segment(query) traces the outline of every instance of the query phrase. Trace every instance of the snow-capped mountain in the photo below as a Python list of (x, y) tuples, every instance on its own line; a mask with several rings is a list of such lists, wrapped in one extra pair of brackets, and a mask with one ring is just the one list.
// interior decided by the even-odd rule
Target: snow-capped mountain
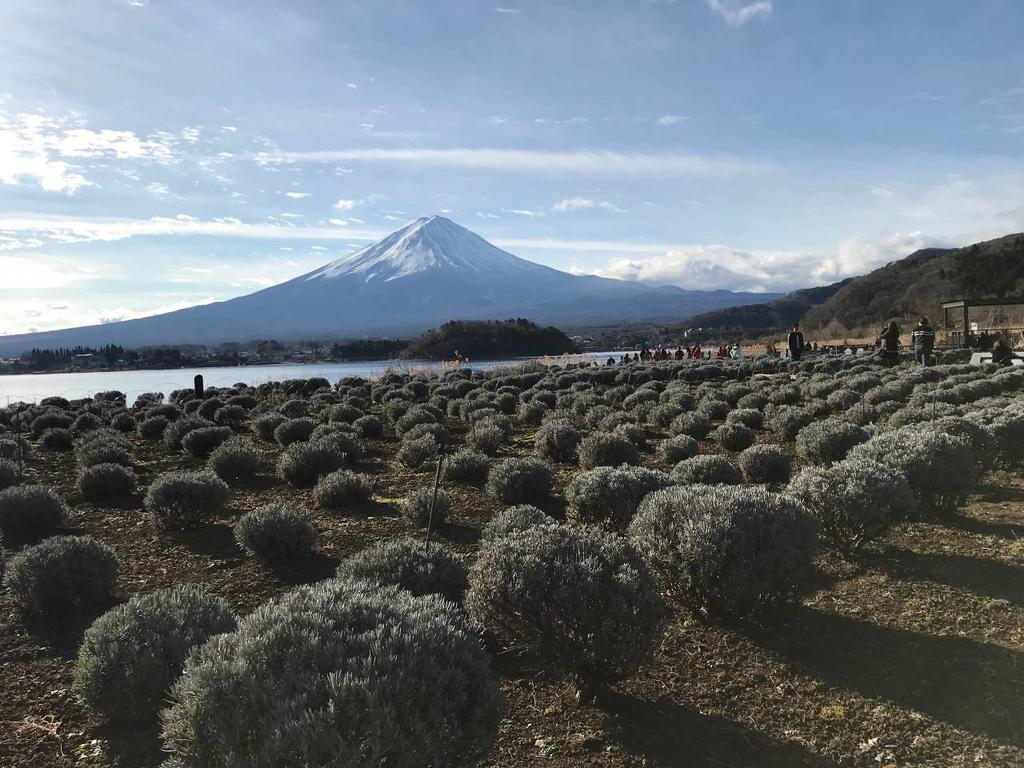
[(416, 220), (374, 244), (290, 281), (239, 298), (130, 321), (0, 338), (0, 354), (16, 354), (33, 347), (92, 346), (113, 343), (132, 348), (157, 345), (213, 343), (222, 341), (328, 339), (410, 335), (452, 319), (501, 319), (519, 317), (562, 326), (644, 320), (661, 321), (683, 318), (700, 312), (775, 298), (775, 295), (695, 291), (562, 272), (514, 256), (444, 217), (433, 216)]

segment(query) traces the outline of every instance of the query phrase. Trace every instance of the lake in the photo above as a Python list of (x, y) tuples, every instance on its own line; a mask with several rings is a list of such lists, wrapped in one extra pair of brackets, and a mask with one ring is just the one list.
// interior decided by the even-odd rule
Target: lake
[[(442, 370), (444, 363), (425, 361), (365, 361), (343, 363), (289, 364), (121, 371), (6, 375), (0, 375), (0, 407), (19, 401), (36, 402), (45, 397), (60, 396), (70, 399), (90, 397), (98, 392), (112, 390), (125, 392), (130, 406), (136, 396), (144, 392), (161, 392), (166, 395), (175, 389), (192, 388), (194, 376), (201, 373), (206, 386), (223, 387), (239, 383), (254, 385), (284, 379), (324, 377), (333, 384), (341, 378), (355, 376), (374, 379), (389, 370), (435, 372)], [(554, 364), (589, 362), (594, 361), (602, 363), (610, 356), (620, 357), (622, 353), (596, 352), (555, 358), (516, 358), (471, 362), (468, 367), (478, 370), (505, 365), (513, 365), (539, 359)]]

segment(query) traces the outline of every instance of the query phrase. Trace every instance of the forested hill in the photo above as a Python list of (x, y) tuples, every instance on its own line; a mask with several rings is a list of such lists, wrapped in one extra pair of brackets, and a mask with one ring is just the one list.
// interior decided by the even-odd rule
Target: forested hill
[(822, 303), (808, 310), (802, 321), (806, 330), (840, 333), (863, 331), (875, 332), (889, 318), (908, 323), (921, 316), (929, 317), (933, 322), (941, 321), (941, 302), (963, 298), (998, 298), (1024, 295), (1024, 234), (1016, 234), (956, 249), (924, 249), (851, 281)]
[(457, 352), (469, 359), (491, 359), (505, 357), (555, 355), (576, 351), (575, 346), (567, 336), (554, 326), (542, 327), (528, 320), (520, 318), (502, 321), (470, 321), (458, 320), (445, 323), (439, 329), (429, 330), (410, 343), (401, 356), (406, 359), (439, 360), (453, 360)]
[(699, 328), (746, 335), (754, 335), (783, 329), (798, 321), (812, 307), (825, 301), (850, 282), (852, 278), (826, 286), (801, 289), (769, 302), (726, 308), (696, 315), (683, 320), (680, 324), (683, 328)]

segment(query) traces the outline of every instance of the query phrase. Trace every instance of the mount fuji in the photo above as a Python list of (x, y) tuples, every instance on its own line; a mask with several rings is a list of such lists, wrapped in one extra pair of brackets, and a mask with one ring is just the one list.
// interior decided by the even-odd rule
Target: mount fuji
[(211, 344), (224, 341), (338, 339), (415, 333), (453, 319), (502, 319), (521, 316), (537, 322), (567, 326), (609, 324), (625, 321), (667, 321), (725, 307), (766, 301), (778, 295), (691, 290), (583, 275), (574, 275), (518, 258), (444, 217), (432, 216), (413, 221), (378, 242), (292, 280), (241, 297), (144, 318), (100, 325), (0, 337), (0, 354), (16, 354), (34, 347), (98, 346), (111, 343), (130, 348), (160, 345)]

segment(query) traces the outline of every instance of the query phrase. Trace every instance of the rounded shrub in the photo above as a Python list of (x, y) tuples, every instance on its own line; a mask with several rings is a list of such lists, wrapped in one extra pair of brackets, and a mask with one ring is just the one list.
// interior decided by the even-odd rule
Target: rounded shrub
[(486, 524), (481, 533), (481, 547), (496, 538), (518, 532), (537, 525), (555, 524), (556, 521), (537, 507), (525, 504), (508, 507), (496, 515)]
[(47, 429), (56, 428), (70, 430), (75, 418), (66, 413), (58, 410), (49, 410), (35, 417), (30, 423), (29, 428), (33, 437), (38, 439)]
[(623, 466), (618, 468), (600, 467), (579, 473), (572, 478), (565, 493), (569, 517), (575, 521), (600, 525), (616, 530), (624, 530), (633, 516), (640, 501), (649, 493), (672, 484), (670, 476), (666, 473), (641, 467)]
[(496, 463), (489, 471), (486, 486), (486, 492), (507, 504), (516, 504), (543, 501), (550, 493), (553, 477), (552, 469), (541, 460), (532, 458), (509, 458)]
[(310, 443), (301, 442), (290, 445), (281, 455), (278, 462), (278, 471), (281, 477), (293, 486), (300, 487), (308, 487), (314, 485), (319, 478), (343, 467), (346, 463), (346, 456), (338, 445), (333, 441), (325, 440)]
[(189, 584), (134, 597), (99, 617), (84, 634), (74, 669), (74, 691), (95, 711), (110, 721), (135, 721), (145, 725), (155, 720), (192, 650), (214, 635), (234, 631), (237, 625), (236, 619), (224, 601)]
[(237, 631), (212, 638), (191, 656), (172, 691), (170, 708), (164, 712), (163, 742), (176, 768), (204, 768), (237, 764), (241, 759), (248, 768), (273, 768), (292, 764), (312, 768), (329, 768), (342, 765), (399, 768), (476, 764), (494, 744), (504, 705), (500, 689), (488, 666), (488, 658), (460, 608), (438, 596), (416, 597), (405, 591), (349, 579), (335, 579), (301, 587), (259, 608), (241, 621)]
[(283, 560), (304, 557), (311, 553), (316, 537), (315, 529), (307, 515), (296, 511), (285, 503), (273, 503), (247, 513), (241, 517), (234, 527), (234, 538), (239, 547), (253, 556), (265, 560)]
[(419, 438), (408, 440), (403, 439), (400, 447), (396, 454), (397, 460), (409, 469), (418, 469), (436, 457), (439, 449), (438, 444), (434, 437), (429, 434)]
[(661, 441), (656, 448), (662, 460), (672, 464), (694, 457), (699, 453), (699, 445), (697, 440), (685, 434), (680, 434)]
[(137, 426), (136, 419), (130, 413), (122, 412), (113, 416), (110, 421), (110, 427), (116, 430), (127, 434), (135, 431)]
[(560, 525), (537, 525), (489, 540), (471, 569), (465, 606), (476, 623), (513, 645), (527, 648), (576, 680), (583, 698), (589, 699), (611, 685), (635, 673), (651, 656), (661, 631), (663, 611), (654, 583), (641, 559), (623, 538), (588, 527), (578, 529)]
[(549, 421), (541, 426), (535, 434), (534, 447), (536, 454), (542, 459), (553, 462), (566, 463), (575, 461), (578, 447), (581, 440), (580, 433), (568, 421)]
[(68, 429), (52, 427), (45, 430), (42, 434), (40, 440), (43, 447), (48, 450), (58, 452), (64, 452), (72, 450), (74, 443), (74, 434)]
[(12, 460), (6, 459), (0, 459), (0, 490), (17, 485), (21, 480), (21, 472), (18, 463)]
[(469, 449), (464, 448), (457, 451), (446, 459), (444, 466), (444, 474), (446, 479), (451, 481), (479, 485), (486, 481), (490, 464), (490, 460), (485, 454)]
[(294, 443), (301, 442), (308, 440), (316, 426), (312, 419), (306, 418), (293, 418), (282, 421), (274, 430), (274, 438), (277, 443), (288, 447)]
[(356, 579), (386, 586), (396, 586), (416, 596), (437, 594), (454, 603), (461, 603), (468, 587), (468, 569), (460, 558), (449, 548), (434, 541), (428, 547), (423, 540), (410, 537), (403, 538), (377, 543), (357, 553), (341, 563), (336, 573), (339, 577)]
[(7, 534), (46, 534), (54, 532), (63, 525), (67, 518), (68, 511), (63, 501), (54, 490), (46, 486), (36, 485), (8, 487), (0, 491), (0, 530)]
[(726, 419), (726, 424), (740, 424), (754, 430), (758, 430), (762, 428), (764, 421), (764, 415), (760, 410), (751, 408), (740, 408), (729, 413)]
[(318, 505), (323, 508), (333, 510), (343, 510), (350, 505), (369, 502), (373, 498), (374, 490), (372, 482), (365, 476), (346, 469), (340, 469), (323, 476), (317, 483), (314, 490), (314, 497)]
[(941, 514), (954, 511), (973, 489), (976, 477), (976, 454), (965, 440), (913, 425), (888, 432), (884, 432), (853, 448), (847, 456), (852, 459), (869, 459), (904, 474), (917, 500), (917, 511), (922, 514)]
[(373, 439), (382, 437), (384, 433), (384, 429), (382, 421), (376, 416), (372, 415), (363, 415), (351, 423), (360, 437)]
[(674, 419), (669, 426), (669, 431), (673, 436), (683, 434), (698, 440), (702, 439), (707, 436), (711, 429), (711, 422), (704, 414), (692, 412), (690, 413), (684, 413)]
[(170, 422), (165, 416), (156, 415), (147, 417), (138, 423), (137, 427), (137, 431), (140, 437), (146, 440), (157, 440), (162, 438), (167, 427)]
[(451, 500), (443, 488), (438, 488), (435, 497), (434, 486), (422, 486), (408, 494), (402, 503), (402, 515), (420, 527), (426, 527), (429, 523), (436, 527), (444, 524), (451, 509)]
[(207, 464), (208, 469), (225, 482), (234, 483), (250, 481), (266, 468), (266, 461), (252, 442), (241, 438), (233, 438), (217, 446), (210, 455)]
[(741, 451), (751, 446), (756, 438), (756, 433), (750, 428), (740, 423), (727, 423), (721, 425), (713, 431), (713, 438), (725, 450), (733, 452)]
[(738, 457), (738, 463), (744, 479), (749, 483), (756, 484), (777, 484), (789, 482), (792, 470), (792, 456), (777, 445), (765, 445), (752, 446), (741, 452)]
[(97, 431), (79, 443), (75, 450), (76, 457), (83, 468), (99, 464), (120, 464), (124, 466), (131, 466), (135, 464), (135, 459), (126, 440), (118, 432), (116, 439)]
[(184, 437), (193, 430), (214, 427), (213, 422), (195, 415), (186, 415), (168, 424), (163, 433), (163, 440), (168, 450), (177, 451), (181, 450)]
[(640, 464), (640, 456), (638, 446), (625, 437), (609, 433), (595, 432), (581, 439), (578, 449), (579, 463), (582, 469), (592, 469), (598, 466), (619, 466), (623, 464)]
[(505, 431), (495, 424), (488, 421), (475, 423), (467, 435), (467, 444), (471, 447), (490, 456), (494, 456), (506, 439)]
[(214, 515), (223, 509), (230, 496), (230, 490), (226, 483), (209, 471), (192, 472), (175, 471), (161, 475), (150, 484), (145, 497), (145, 504), (158, 528), (170, 531), (179, 531), (205, 523)]
[(672, 470), (672, 479), (677, 483), (687, 485), (701, 484), (706, 485), (740, 485), (743, 481), (742, 471), (733, 461), (723, 456), (717, 455), (699, 455), (679, 462)]
[(94, 503), (103, 501), (124, 499), (135, 492), (137, 485), (137, 477), (133, 468), (117, 464), (98, 464), (84, 468), (77, 478), (77, 487), (83, 498), (88, 501)]
[(253, 422), (256, 433), (260, 439), (270, 442), (275, 442), (275, 432), (278, 427), (286, 421), (286, 417), (282, 414), (277, 412), (268, 412), (259, 415)]
[(801, 429), (796, 437), (796, 448), (798, 456), (813, 464), (829, 464), (843, 459), (854, 446), (864, 442), (870, 437), (863, 428), (838, 417), (831, 417), (808, 425)]
[(907, 518), (913, 510), (914, 499), (905, 477), (898, 471), (866, 459), (849, 459), (826, 466), (807, 468), (794, 477), (789, 486), (788, 493), (801, 501), (818, 521), (822, 536), (829, 545), (844, 554), (854, 553), (866, 543), (878, 538), (896, 523)]
[(794, 595), (811, 571), (817, 547), (816, 526), (808, 511), (794, 499), (756, 487), (704, 486), (679, 486), (652, 493), (643, 500), (629, 528), (629, 538), (662, 580), (663, 586), (696, 609), (708, 614), (721, 613), (745, 614), (760, 604)]
[(21, 614), (31, 621), (52, 625), (65, 621), (69, 613), (87, 610), (110, 600), (115, 589), (118, 569), (114, 552), (110, 547), (88, 536), (53, 536), (38, 544), (25, 548), (11, 557), (5, 568), (3, 583)]
[(217, 448), (232, 437), (233, 431), (227, 426), (213, 426), (192, 430), (182, 438), (182, 446), (184, 450), (194, 457), (201, 458), (207, 457)]

